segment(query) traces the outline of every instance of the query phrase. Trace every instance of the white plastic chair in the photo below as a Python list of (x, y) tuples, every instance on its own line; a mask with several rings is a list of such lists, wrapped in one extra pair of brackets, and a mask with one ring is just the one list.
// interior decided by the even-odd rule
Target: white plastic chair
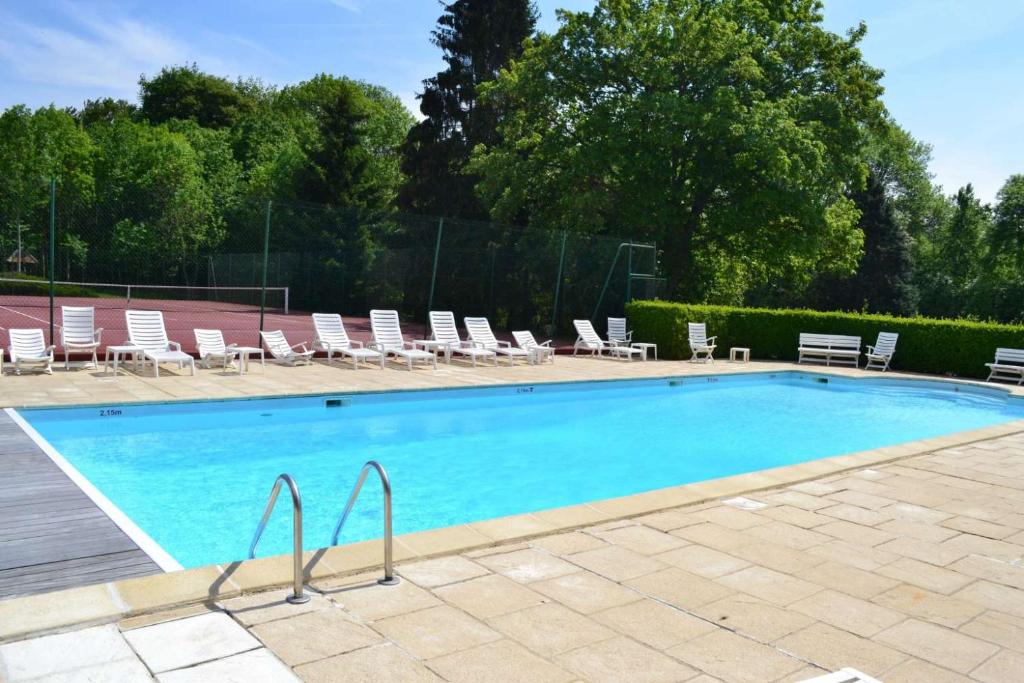
[(865, 369), (869, 369), (878, 368), (883, 372), (887, 371), (894, 355), (899, 333), (880, 332), (875, 345), (868, 345), (867, 350), (865, 354), (867, 361)]
[(489, 358), (497, 366), (497, 355), (494, 350), (485, 348), (471, 341), (463, 341), (459, 335), (453, 313), (449, 311), (430, 311), (429, 317), (432, 333), (432, 339), (443, 344), (446, 362), (450, 364), (451, 354), (456, 353), (470, 358), (474, 368), (477, 358)]
[(276, 361), (293, 366), (300, 363), (312, 364), (312, 358), (316, 351), (308, 349), (305, 342), (291, 346), (281, 330), (273, 331), (260, 331), (261, 339)]
[(523, 358), (530, 362), (530, 353), (522, 348), (512, 346), (510, 342), (497, 340), (493, 333), (487, 317), (465, 317), (464, 321), (465, 327), (472, 342), (482, 348), (490, 350), (508, 358), (510, 366), (514, 364), (516, 358)]
[[(194, 333), (197, 345), (197, 350), (201, 364), (205, 368), (209, 368), (212, 359), (223, 363), (225, 373), (238, 355), (238, 351), (234, 350), (234, 345), (226, 346), (224, 340), (222, 331), (218, 329), (205, 329), (195, 328)], [(239, 364), (239, 375), (242, 371), (241, 363)]]
[(370, 311), (371, 326), (373, 338), (372, 347), (383, 354), (394, 356), (405, 360), (410, 371), (413, 369), (413, 361), (432, 363), (434, 369), (437, 369), (437, 359), (435, 354), (419, 348), (413, 343), (405, 340), (401, 330), (399, 316), (397, 310), (383, 310), (375, 309)]
[(632, 360), (634, 356), (641, 356), (641, 349), (618, 345), (601, 339), (594, 329), (592, 323), (584, 318), (573, 321), (578, 337), (574, 345), (573, 356), (577, 355), (580, 349), (590, 351), (592, 355), (602, 356), (605, 351), (615, 357), (626, 357)]
[(688, 340), (692, 355), (691, 362), (714, 362), (713, 354), (715, 350), (716, 346), (715, 342), (717, 337), (708, 337), (706, 331), (706, 327), (705, 323), (688, 323)]
[(70, 354), (74, 352), (92, 353), (92, 367), (98, 367), (98, 349), (101, 343), (102, 328), (96, 329), (94, 325), (95, 311), (94, 307), (80, 307), (62, 306), (61, 345), (64, 355), (65, 370), (70, 370)]
[(531, 331), (525, 330), (523, 331), (512, 331), (512, 335), (517, 345), (531, 354), (530, 363), (541, 363), (545, 360), (550, 360), (553, 364), (555, 355), (555, 348), (551, 346), (552, 340), (547, 340), (542, 343), (538, 343), (534, 337)]
[(44, 371), (48, 374), (52, 374), (52, 364), (54, 360), (54, 345), (46, 345), (43, 330), (38, 328), (30, 329), (9, 329), (10, 346), (9, 348), (11, 361), (14, 365), (16, 374), (20, 376), (22, 364), (36, 364), (44, 366)]
[(627, 329), (627, 318), (617, 318), (609, 317), (607, 320), (607, 333), (608, 341), (614, 344), (628, 346), (632, 343), (632, 331)]
[(332, 363), (332, 357), (335, 352), (352, 358), (354, 368), (358, 369), (359, 361), (368, 361), (379, 362), (381, 369), (384, 369), (385, 356), (377, 350), (366, 348), (361, 341), (354, 341), (349, 338), (340, 314), (320, 313), (312, 314), (316, 335), (312, 345), (315, 350), (324, 350), (327, 354), (328, 365)]
[(145, 310), (127, 310), (125, 313), (130, 345), (141, 348), (143, 356), (143, 371), (147, 359), (154, 364), (154, 376), (159, 378), (160, 363), (176, 363), (181, 370), (186, 363), (190, 366), (191, 374), (195, 376), (195, 364), (192, 356), (182, 351), (179, 343), (168, 340), (162, 312)]

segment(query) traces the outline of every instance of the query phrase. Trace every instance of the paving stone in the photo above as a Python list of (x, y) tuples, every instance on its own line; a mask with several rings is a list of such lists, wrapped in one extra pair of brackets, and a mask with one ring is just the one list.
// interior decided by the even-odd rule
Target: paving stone
[(333, 608), (332, 602), (320, 594), (309, 592), (310, 600), (302, 604), (291, 604), (286, 601), (286, 597), (292, 594), (290, 590), (276, 590), (246, 595), (221, 602), (223, 608), (229, 612), (233, 618), (244, 625), (249, 626), (277, 619), (293, 617), (303, 613)]
[(221, 658), (260, 647), (260, 643), (241, 626), (224, 613), (210, 613), (132, 630), (125, 633), (124, 637), (151, 671), (159, 673)]
[(800, 630), (815, 622), (810, 617), (769, 603), (754, 597), (742, 594), (737, 594), (697, 608), (696, 613), (721, 627), (743, 633), (763, 642), (770, 642)]
[(930, 663), (915, 659), (908, 659), (885, 673), (885, 683), (969, 683), (970, 679), (966, 677)]
[(442, 602), (429, 592), (409, 581), (402, 581), (395, 585), (387, 586), (379, 584), (374, 580), (331, 590), (324, 590), (330, 598), (365, 621), (372, 621), (438, 605)]
[(506, 577), (498, 575), (489, 575), (467, 581), (437, 588), (434, 593), (446, 602), (459, 608), (480, 619), (485, 619), (546, 602), (544, 596)]
[(383, 639), (368, 627), (356, 621), (341, 609), (335, 607), (298, 615), (292, 618), (267, 622), (253, 626), (251, 632), (289, 666), (295, 666), (378, 643)]
[(704, 510), (694, 513), (694, 516), (707, 522), (711, 522), (735, 530), (740, 531), (771, 521), (762, 517), (757, 513), (722, 504), (718, 504)]
[(660, 570), (666, 567), (664, 563), (658, 560), (615, 545), (609, 546), (567, 556), (568, 560), (576, 565), (617, 582), (621, 582)]
[(673, 530), (671, 534), (689, 541), (727, 552), (731, 550), (757, 541), (757, 539), (746, 534), (714, 523), (705, 522)]
[(1024, 653), (1024, 618), (1016, 617), (996, 611), (987, 611), (960, 627), (960, 632)]
[(547, 603), (490, 619), (488, 624), (503, 634), (543, 656), (548, 657), (615, 636), (615, 632), (591, 619), (580, 615), (559, 604)]
[(957, 628), (982, 612), (984, 608), (963, 600), (932, 592), (916, 586), (902, 584), (875, 597), (871, 601), (917, 618), (951, 628)]
[(909, 503), (897, 503), (890, 506), (883, 508), (883, 512), (891, 514), (894, 518), (930, 524), (937, 524), (953, 516), (952, 514)]
[(677, 607), (690, 610), (730, 595), (735, 591), (727, 587), (677, 568), (668, 569), (624, 582), (629, 586), (646, 595), (661, 600)]
[(450, 606), (444, 605), (376, 621), (374, 629), (420, 659), (429, 659), (476, 646), (500, 638), (499, 634), (485, 624)]
[(857, 546), (845, 541), (837, 540), (831, 542), (812, 547), (806, 552), (810, 555), (852, 566), (867, 571), (873, 571), (898, 559), (901, 556), (872, 547)]
[(674, 659), (625, 637), (617, 637), (596, 643), (559, 655), (555, 660), (559, 665), (593, 683), (616, 683), (627, 680), (639, 683), (673, 683), (691, 678), (698, 672)]
[(640, 601), (617, 607), (592, 615), (593, 619), (658, 650), (663, 650), (715, 630), (715, 626), (705, 620), (651, 599), (645, 599)]
[(965, 674), (999, 650), (997, 646), (934, 624), (914, 619), (909, 619), (876, 635), (875, 640), (932, 663)]
[(905, 619), (904, 615), (890, 609), (833, 590), (825, 590), (790, 605), (789, 609), (799, 612), (820, 621), (868, 638), (883, 630), (896, 624)]
[(790, 652), (818, 666), (831, 671), (846, 667), (852, 667), (877, 678), (884, 672), (907, 658), (905, 654), (897, 650), (825, 624), (816, 622), (806, 628), (776, 641), (775, 645), (785, 651)]
[(832, 518), (796, 507), (784, 505), (778, 506), (769, 507), (763, 510), (759, 511), (758, 516), (770, 518), (780, 522), (791, 524), (795, 526), (807, 529), (812, 529), (816, 526), (829, 522)]
[(741, 591), (775, 604), (786, 605), (811, 595), (822, 590), (821, 586), (767, 568), (754, 566), (714, 579), (720, 584), (737, 591)]
[[(830, 541), (832, 537), (784, 522), (775, 521), (747, 530), (747, 534), (767, 542), (783, 545), (796, 550), (805, 550), (813, 546)], [(829, 526), (825, 524), (816, 528), (820, 529)]]
[(157, 676), (158, 683), (209, 683), (213, 681), (220, 683), (298, 683), (298, 679), (288, 668), (265, 649), (258, 649), (188, 668), (171, 671)]
[(552, 578), (578, 571), (578, 567), (544, 551), (531, 548), (510, 553), (491, 555), (478, 561), (490, 569), (516, 581), (525, 583)]
[(891, 499), (856, 491), (848, 490), (844, 490), (827, 496), (830, 500), (840, 503), (845, 503), (871, 510), (878, 510), (892, 505), (897, 502)]
[(61, 634), (41, 637), (0, 645), (0, 675), (5, 672), (11, 683), (120, 662), (136, 660), (135, 655), (115, 625), (107, 625)]
[(347, 683), (378, 683), (386, 677), (387, 683), (442, 683), (442, 679), (424, 665), (393, 644), (387, 644), (365, 648), (298, 667), (294, 670), (305, 683), (336, 683), (341, 680)]
[(955, 594), (954, 597), (974, 603), (995, 611), (1003, 612), (1017, 617), (1024, 618), (1024, 591), (983, 580), (979, 580)]
[(888, 578), (847, 565), (835, 562), (827, 561), (821, 564), (799, 571), (795, 575), (799, 578), (809, 581), (823, 587), (831, 587), (842, 592), (864, 599), (869, 599), (900, 584), (897, 580)]
[(767, 495), (765, 499), (777, 505), (786, 505), (812, 511), (830, 506), (832, 503), (826, 498), (794, 490), (786, 490)]
[(988, 683), (1004, 683), (1008, 681), (1019, 681), (1024, 680), (1024, 655), (1010, 651), (1002, 651), (976, 668), (971, 674), (972, 678)]
[(860, 546), (874, 547), (896, 538), (894, 534), (871, 527), (839, 520), (815, 528), (817, 532), (833, 536), (852, 544)]
[(427, 661), (428, 666), (446, 679), (455, 683), (506, 683), (510, 681), (530, 681), (534, 683), (560, 683), (574, 681), (575, 675), (539, 657), (520, 645), (509, 640), (501, 640)]
[(973, 577), (965, 576), (958, 573), (910, 558), (903, 558), (878, 569), (879, 574), (946, 595), (953, 593), (973, 581)]
[(690, 525), (699, 523), (705, 521), (694, 514), (683, 510), (669, 510), (635, 518), (637, 522), (660, 531), (667, 532)]
[(1013, 527), (1006, 526), (995, 523), (968, 517), (953, 517), (942, 522), (942, 526), (959, 531), (992, 539), (1001, 540), (1018, 532), (1018, 530)]
[(596, 536), (616, 546), (644, 555), (656, 555), (686, 545), (688, 541), (656, 529), (640, 525), (636, 525), (602, 532), (596, 532)]
[(728, 631), (718, 630), (667, 650), (668, 654), (698, 669), (725, 680), (737, 683), (760, 683), (764, 681), (773, 681), (805, 667), (804, 662), (786, 655), (771, 647)]
[(963, 557), (966, 553), (958, 548), (911, 537), (899, 537), (878, 546), (879, 550), (894, 553), (902, 557), (906, 557), (937, 566), (944, 567)]
[(588, 614), (639, 600), (642, 596), (636, 592), (613, 582), (588, 572), (581, 572), (531, 584), (531, 588), (558, 602), (581, 613)]
[(695, 544), (692, 544), (655, 556), (657, 560), (706, 578), (712, 578), (733, 572), (746, 567), (750, 566), (750, 562), (716, 550)]
[(980, 578), (988, 579), (993, 582), (1024, 590), (1024, 564), (1008, 562), (996, 559), (974, 555), (970, 555), (949, 565), (949, 569)]
[(482, 565), (458, 555), (452, 555), (400, 565), (396, 572), (401, 576), (424, 588), (432, 588), (473, 578), (491, 573)]
[(940, 543), (959, 534), (959, 532), (942, 526), (904, 519), (894, 519), (878, 525), (878, 528), (895, 534), (900, 537), (916, 539), (933, 543)]
[(751, 563), (788, 574), (794, 574), (800, 571), (824, 563), (826, 559), (810, 552), (799, 551), (780, 545), (763, 542), (759, 542), (732, 549), (728, 554), (744, 559)]
[(557, 555), (573, 554), (579, 552), (605, 546), (607, 542), (588, 534), (579, 531), (531, 539), (530, 544), (544, 549)]
[(991, 539), (969, 534), (962, 534), (946, 541), (941, 545), (956, 549), (965, 555), (974, 554), (1007, 561), (1015, 560), (1021, 557), (1022, 551), (1021, 546), (1010, 542)]

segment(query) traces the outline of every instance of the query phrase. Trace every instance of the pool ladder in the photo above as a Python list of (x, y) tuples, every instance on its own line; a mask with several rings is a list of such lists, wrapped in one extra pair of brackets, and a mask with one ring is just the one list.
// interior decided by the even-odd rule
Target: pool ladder
[[(293, 593), (285, 599), (291, 604), (302, 604), (309, 601), (310, 597), (304, 593), (302, 557), (302, 537), (303, 533), (301, 496), (296, 482), (289, 474), (283, 473), (277, 477), (250, 546), (248, 558), (253, 560), (259, 542), (266, 527), (283, 483), (287, 484), (292, 498), (293, 508)], [(369, 461), (363, 467), (342, 514), (335, 527), (331, 541), (331, 546), (337, 545), (339, 536), (371, 468), (378, 473), (383, 489), (384, 523), (384, 577), (377, 582), (383, 585), (396, 585), (400, 581), (393, 573), (391, 488), (390, 481), (385, 469), (377, 461)]]

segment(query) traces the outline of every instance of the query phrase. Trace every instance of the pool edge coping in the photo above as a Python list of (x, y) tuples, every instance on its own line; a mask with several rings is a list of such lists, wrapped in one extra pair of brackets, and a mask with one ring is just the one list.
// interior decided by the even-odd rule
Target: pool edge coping
[[(1023, 432), (1024, 419), (907, 443), (823, 458), (795, 464), (563, 507), (399, 535), (394, 538), (394, 561), (408, 562), (516, 543), (596, 525), (781, 487)], [(207, 604), (244, 594), (285, 587), (292, 583), (292, 555), (286, 554), (225, 564), (220, 564), (0, 600), (0, 644), (84, 626), (110, 623), (189, 605)], [(335, 588), (353, 577), (382, 568), (383, 546), (380, 539), (304, 552), (304, 582), (316, 590)], [(52, 457), (50, 445), (43, 448)]]

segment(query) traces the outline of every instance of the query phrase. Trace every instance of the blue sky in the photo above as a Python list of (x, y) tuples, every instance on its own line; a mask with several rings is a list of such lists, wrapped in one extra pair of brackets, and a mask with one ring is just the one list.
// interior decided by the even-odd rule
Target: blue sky
[[(110, 96), (135, 99), (139, 74), (153, 74), (163, 65), (196, 61), (204, 70), (231, 77), (255, 75), (275, 84), (295, 83), (323, 70), (387, 85), (413, 109), (420, 81), (440, 68), (439, 52), (429, 43), (429, 32), (441, 10), (432, 0), (147, 0), (112, 2), (92, 0), (0, 0), (0, 108), (16, 103), (78, 105), (87, 97)], [(1024, 173), (1024, 52), (1019, 41), (1024, 32), (1024, 3), (1020, 0), (825, 0), (825, 23), (839, 33), (864, 19), (870, 29), (863, 48), (869, 62), (885, 70), (886, 104), (897, 120), (920, 139), (934, 145), (933, 173), (948, 193), (972, 181), (983, 199), (989, 202), (1010, 173)], [(538, 0), (542, 30), (555, 29), (555, 8), (588, 9), (594, 0)]]

